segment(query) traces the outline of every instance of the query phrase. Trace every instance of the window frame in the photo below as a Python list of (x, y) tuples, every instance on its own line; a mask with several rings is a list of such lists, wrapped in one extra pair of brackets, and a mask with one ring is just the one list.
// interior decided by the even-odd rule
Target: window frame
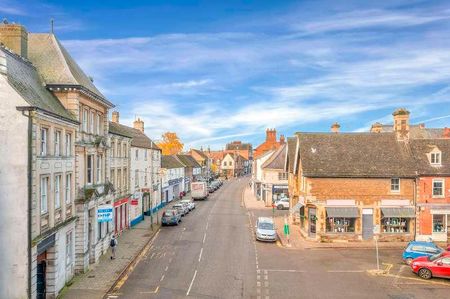
[[(48, 149), (49, 145), (48, 138), (49, 129), (48, 127), (44, 127), (42, 126), (40, 130), (40, 155), (43, 156), (47, 156), (48, 154)], [(43, 134), (44, 133), (46, 134)]]
[(430, 164), (433, 165), (441, 165), (442, 157), (442, 153), (438, 151), (434, 152), (431, 152), (430, 155)]
[[(400, 193), (400, 178), (391, 178), (390, 183), (390, 192), (393, 193)], [(396, 183), (394, 183), (394, 180), (398, 180), (398, 182)], [(397, 189), (393, 188), (393, 187), (397, 185)]]
[(94, 155), (92, 154), (88, 154), (86, 160), (86, 184), (88, 185), (92, 185), (94, 182)]
[(91, 110), (89, 113), (89, 133), (93, 134), (95, 133), (94, 128), (95, 130), (95, 112)]
[(54, 134), (54, 156), (58, 156), (57, 157), (61, 156), (62, 143), (61, 141), (62, 131), (57, 129), (55, 129)]
[(73, 259), (72, 260), (73, 252), (73, 232), (72, 230), (66, 233), (66, 266), (68, 266), (72, 263)]
[(88, 118), (89, 113), (88, 109), (84, 108), (83, 107), (83, 112), (82, 127), (82, 131), (86, 133), (88, 132)]
[[(447, 215), (445, 214), (432, 214), (432, 224), (431, 222), (432, 228), (432, 233), (437, 233), (446, 234), (447, 232), (447, 222), (446, 224), (447, 219)], [(435, 227), (435, 217), (437, 216), (442, 216), (442, 226), (443, 230), (441, 231), (436, 230)]]
[(72, 173), (66, 173), (65, 176), (65, 203), (67, 204), (71, 204), (72, 202), (72, 193), (71, 195), (72, 189)]
[[(443, 179), (433, 179), (432, 182), (432, 197), (435, 198), (444, 198), (445, 196), (445, 180)], [(441, 183), (441, 194), (435, 194), (435, 183)]]
[(55, 174), (54, 179), (54, 204), (55, 210), (57, 210), (61, 208), (61, 187), (62, 175), (60, 174)]
[(72, 154), (72, 133), (70, 132), (66, 132), (65, 137), (65, 152), (66, 156), (71, 156)]
[[(41, 215), (47, 214), (48, 212), (48, 203), (49, 183), (49, 176), (47, 175), (43, 176), (41, 176), (40, 181), (40, 209)], [(43, 183), (45, 180), (46, 184), (45, 188), (43, 188)], [(45, 201), (42, 199), (45, 198)]]
[(97, 155), (96, 164), (96, 180), (97, 184), (101, 183), (102, 179), (102, 155)]

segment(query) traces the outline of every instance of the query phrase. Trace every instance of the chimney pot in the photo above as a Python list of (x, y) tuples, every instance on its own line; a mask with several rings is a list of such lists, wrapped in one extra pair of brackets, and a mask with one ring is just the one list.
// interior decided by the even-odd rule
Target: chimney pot
[(397, 134), (397, 137), (399, 140), (404, 139), (408, 139), (409, 137), (409, 118), (410, 112), (405, 108), (399, 108), (392, 113), (394, 120), (394, 130)]
[(133, 127), (138, 130), (142, 132), (143, 134), (144, 132), (144, 122), (139, 118), (133, 122)]
[(112, 114), (112, 122), (119, 124), (119, 112), (117, 111), (113, 111)]
[(337, 122), (336, 121), (333, 125), (332, 123), (331, 130), (333, 133), (339, 133), (340, 127), (341, 127), (339, 123)]

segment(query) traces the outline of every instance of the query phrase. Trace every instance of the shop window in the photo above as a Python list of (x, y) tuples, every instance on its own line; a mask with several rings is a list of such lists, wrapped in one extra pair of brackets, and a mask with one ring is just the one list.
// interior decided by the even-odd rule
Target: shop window
[(355, 232), (355, 218), (354, 218), (327, 217), (327, 224), (326, 228), (327, 232), (336, 233), (350, 233)]
[(443, 191), (444, 189), (444, 184), (443, 180), (433, 180), (433, 197), (443, 197), (444, 195)]
[(446, 222), (445, 224), (446, 219), (446, 215), (434, 214), (433, 217), (433, 232), (438, 233), (445, 233), (446, 231)]
[(400, 192), (400, 179), (398, 178), (392, 178), (391, 181), (391, 192)]
[(382, 232), (385, 233), (405, 233), (409, 232), (409, 224), (410, 220), (409, 218), (391, 217), (384, 217), (382, 220)]

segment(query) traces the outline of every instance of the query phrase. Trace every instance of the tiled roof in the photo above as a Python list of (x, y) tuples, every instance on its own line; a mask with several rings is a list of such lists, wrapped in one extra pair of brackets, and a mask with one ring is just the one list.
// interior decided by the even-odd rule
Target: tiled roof
[(72, 121), (76, 121), (75, 116), (65, 109), (59, 100), (49, 91), (44, 87), (43, 83), (40, 79), (39, 75), (34, 66), (30, 62), (26, 61), (17, 55), (6, 50), (0, 47), (0, 55), (5, 55), (8, 82), (23, 98), (29, 105), (49, 112)]
[(184, 168), (184, 165), (173, 155), (162, 155), (161, 158), (161, 168), (169, 169), (178, 168)]
[[(418, 172), (422, 175), (450, 175), (450, 139), (417, 139), (413, 140), (410, 140), (410, 147), (415, 159)], [(435, 148), (439, 149), (441, 152), (441, 166), (432, 166), (427, 155)]]
[(299, 138), (299, 148), (302, 167), (305, 176), (314, 177), (413, 177), (415, 174), (415, 169), (411, 153), (409, 147), (403, 142), (398, 142), (394, 133), (297, 133)]
[[(430, 128), (422, 127), (419, 125), (410, 125), (410, 129), (409, 133), (410, 135), (410, 139), (424, 139), (437, 138), (441, 138), (443, 137), (444, 129), (440, 128)], [(392, 125), (382, 125), (382, 132), (393, 132), (394, 130)]]
[(192, 156), (188, 155), (176, 155), (177, 157), (185, 166), (195, 168), (201, 168), (201, 165), (197, 163), (197, 162)]
[(136, 147), (152, 149), (160, 150), (158, 146), (148, 137), (145, 134), (138, 130), (124, 125), (115, 123), (113, 122), (109, 122), (109, 131), (110, 133), (128, 137), (132, 137), (131, 146)]
[(287, 171), (292, 172), (294, 171), (294, 166), (296, 154), (297, 137), (289, 137), (287, 140), (287, 154), (288, 166), (287, 164), (288, 169), (284, 169)]
[(28, 33), (28, 54), (29, 58), (36, 67), (47, 85), (54, 85), (81, 86), (96, 96), (108, 106), (113, 106), (96, 87), (88, 76), (83, 71), (73, 59), (67, 51), (61, 44), (54, 34), (44, 33)]
[(284, 169), (286, 157), (287, 146), (288, 145), (284, 144), (277, 150), (271, 155), (267, 161), (265, 161), (261, 167), (267, 169), (275, 169), (280, 170)]
[(192, 151), (196, 153), (202, 158), (206, 160), (209, 158), (207, 156), (203, 151), (195, 149), (191, 149)]

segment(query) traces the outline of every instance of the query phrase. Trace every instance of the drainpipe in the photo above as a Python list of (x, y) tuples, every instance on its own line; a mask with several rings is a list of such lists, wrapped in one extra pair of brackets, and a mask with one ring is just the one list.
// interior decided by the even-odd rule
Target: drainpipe
[[(415, 210), (416, 211), (417, 207), (417, 195), (418, 181), (417, 173), (416, 171), (416, 176), (414, 179), (414, 189), (413, 198)], [(417, 224), (418, 226), (417, 215), (418, 213), (416, 212), (416, 216), (414, 226), (414, 240), (416, 240), (417, 232)], [(419, 213), (420, 215), (420, 210)]]

